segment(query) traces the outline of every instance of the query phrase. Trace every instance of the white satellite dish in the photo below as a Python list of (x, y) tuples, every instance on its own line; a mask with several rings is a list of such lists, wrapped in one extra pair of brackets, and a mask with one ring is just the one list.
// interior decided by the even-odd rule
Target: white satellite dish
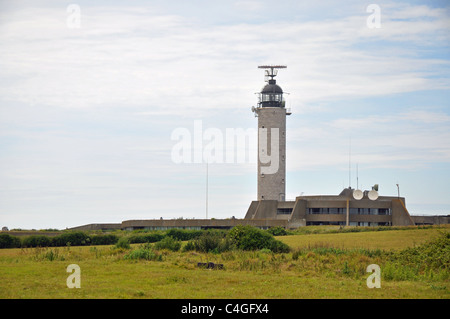
[(368, 196), (370, 200), (376, 200), (378, 197), (378, 192), (376, 190), (372, 190), (368, 192)]
[(354, 189), (353, 195), (354, 199), (359, 200), (361, 200), (363, 197), (363, 192), (361, 190), (357, 189), (355, 191)]

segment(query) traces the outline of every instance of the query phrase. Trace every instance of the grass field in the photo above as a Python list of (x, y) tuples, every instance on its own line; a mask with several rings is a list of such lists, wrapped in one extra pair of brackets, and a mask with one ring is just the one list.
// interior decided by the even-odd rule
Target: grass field
[(302, 235), (284, 236), (278, 238), (289, 245), (292, 248), (299, 248), (323, 244), (331, 247), (347, 249), (356, 248), (394, 250), (402, 249), (419, 245), (438, 236), (444, 229), (450, 230), (450, 228), (431, 228), (405, 227), (400, 230), (393, 230), (378, 232), (379, 231), (359, 232), (337, 233), (326, 233), (327, 229), (337, 229), (333, 227), (316, 227), (325, 233), (307, 234)]
[[(335, 233), (320, 232), (316, 234), (299, 234), (276, 237), (291, 247), (291, 252), (275, 254), (267, 250), (255, 251), (229, 251), (218, 254), (161, 250), (155, 253), (160, 257), (153, 260), (131, 259), (124, 258), (132, 252), (141, 248), (142, 244), (133, 244), (129, 250), (112, 246), (95, 246), (0, 249), (0, 298), (216, 298), (414, 298), (450, 298), (449, 249), (448, 240), (421, 250), (408, 250), (408, 248), (421, 247), (431, 240), (442, 238), (450, 231), (449, 226), (427, 228), (411, 227), (399, 230)], [(367, 278), (366, 266), (377, 263), (381, 269), (381, 288), (368, 289), (366, 282)], [(69, 264), (77, 264), (81, 270), (81, 288), (68, 289), (66, 282), (69, 274), (66, 269)], [(224, 264), (223, 270), (210, 270), (197, 267), (197, 262), (211, 262)], [(419, 254), (428, 254), (440, 263), (436, 264)], [(434, 257), (438, 248), (439, 259)]]

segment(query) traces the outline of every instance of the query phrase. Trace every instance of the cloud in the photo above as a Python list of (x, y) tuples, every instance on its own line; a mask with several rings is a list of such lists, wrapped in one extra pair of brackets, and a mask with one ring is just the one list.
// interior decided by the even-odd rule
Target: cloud
[(290, 171), (295, 171), (334, 166), (346, 169), (349, 159), (349, 152), (351, 148), (352, 161), (373, 168), (390, 168), (413, 169), (422, 168), (442, 162), (450, 163), (450, 133), (448, 129), (450, 117), (444, 113), (421, 110), (412, 110), (408, 112), (363, 117), (339, 118), (328, 122), (324, 122), (317, 127), (302, 127), (288, 132), (290, 146), (288, 160)]
[[(410, 93), (423, 92), (426, 97), (442, 96), (450, 87), (448, 49), (448, 9), (392, 3), (381, 4), (382, 29), (368, 29), (366, 6), (357, 1), (336, 6), (330, 0), (317, 3), (281, 2), (274, 8), (272, 2), (237, 1), (212, 9), (213, 5), (155, 3), (149, 6), (95, 6), (81, 3), (81, 29), (68, 29), (66, 5), (50, 3), (40, 6), (11, 4), (2, 8), (0, 15), (0, 177), (3, 182), (0, 188), (2, 219), (18, 224), (26, 219), (47, 227), (54, 220), (65, 227), (84, 223), (137, 218), (169, 218), (198, 216), (204, 208), (205, 164), (175, 164), (169, 159), (174, 141), (170, 140), (171, 132), (178, 127), (192, 128), (194, 120), (203, 119), (205, 127), (213, 127), (225, 132), (226, 128), (257, 128), (250, 107), (256, 103), (255, 93), (264, 85), (263, 75), (256, 65), (277, 63), (289, 65), (276, 78), (287, 94), (287, 105), (293, 107), (293, 115), (288, 119), (287, 174), (317, 173), (318, 181), (326, 181), (327, 169), (347, 169), (349, 137), (352, 136), (352, 159), (368, 169), (425, 169), (437, 163), (450, 163), (450, 146), (448, 104), (421, 100), (410, 109), (404, 99)], [(256, 166), (249, 163), (237, 164), (210, 165), (211, 211), (218, 217), (242, 216), (256, 193)], [(391, 96), (395, 101), (384, 104)], [(287, 183), (296, 183), (288, 176)], [(64, 215), (71, 225), (64, 224)]]
[[(224, 24), (206, 28), (185, 17), (171, 14), (161, 15), (151, 8), (97, 7), (81, 6), (82, 28), (68, 29), (65, 23), (67, 16), (65, 8), (18, 8), (2, 25), (0, 35), (2, 39), (0, 58), (2, 70), (0, 95), (3, 99), (65, 107), (95, 107), (108, 105), (139, 106), (149, 105), (157, 112), (161, 110), (175, 114), (188, 113), (195, 109), (222, 108), (233, 108), (243, 99), (251, 100), (248, 93), (258, 89), (256, 64), (265, 61), (280, 61), (288, 65), (289, 70), (279, 78), (290, 84), (285, 88), (296, 99), (309, 103), (352, 96), (371, 96), (433, 88), (445, 89), (449, 87), (448, 78), (439, 70), (450, 67), (448, 61), (437, 59), (424, 59), (405, 54), (397, 36), (413, 36), (415, 41), (429, 43), (431, 34), (447, 34), (449, 28), (444, 10), (418, 7), (383, 8), (383, 27), (379, 30), (368, 29), (364, 22), (367, 14), (326, 21), (301, 21)], [(381, 46), (375, 51), (361, 49), (359, 42), (391, 40), (389, 47)], [(396, 16), (403, 16), (403, 21), (395, 21)], [(426, 17), (434, 20), (423, 21)], [(251, 4), (244, 2), (236, 5)]]

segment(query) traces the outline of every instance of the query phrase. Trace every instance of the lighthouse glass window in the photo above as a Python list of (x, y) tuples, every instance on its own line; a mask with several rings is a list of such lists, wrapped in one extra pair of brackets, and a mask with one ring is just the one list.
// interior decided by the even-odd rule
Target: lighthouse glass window
[(265, 102), (273, 101), (277, 102), (281, 102), (282, 98), (282, 95), (280, 94), (263, 94), (262, 97), (262, 101)]

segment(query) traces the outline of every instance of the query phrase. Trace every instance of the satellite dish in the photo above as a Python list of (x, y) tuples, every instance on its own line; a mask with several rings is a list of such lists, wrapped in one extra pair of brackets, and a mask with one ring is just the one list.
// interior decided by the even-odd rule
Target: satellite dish
[(376, 183), (372, 188), (373, 190), (378, 191), (379, 187), (378, 183), (377, 185)]
[(363, 193), (362, 191), (357, 189), (357, 190), (354, 191), (353, 194), (354, 199), (359, 200), (361, 200), (363, 197)]
[(372, 190), (368, 192), (368, 196), (370, 200), (376, 200), (378, 197), (378, 192), (376, 190)]
[(253, 105), (251, 109), (253, 113), (254, 111), (255, 113), (255, 107)]

